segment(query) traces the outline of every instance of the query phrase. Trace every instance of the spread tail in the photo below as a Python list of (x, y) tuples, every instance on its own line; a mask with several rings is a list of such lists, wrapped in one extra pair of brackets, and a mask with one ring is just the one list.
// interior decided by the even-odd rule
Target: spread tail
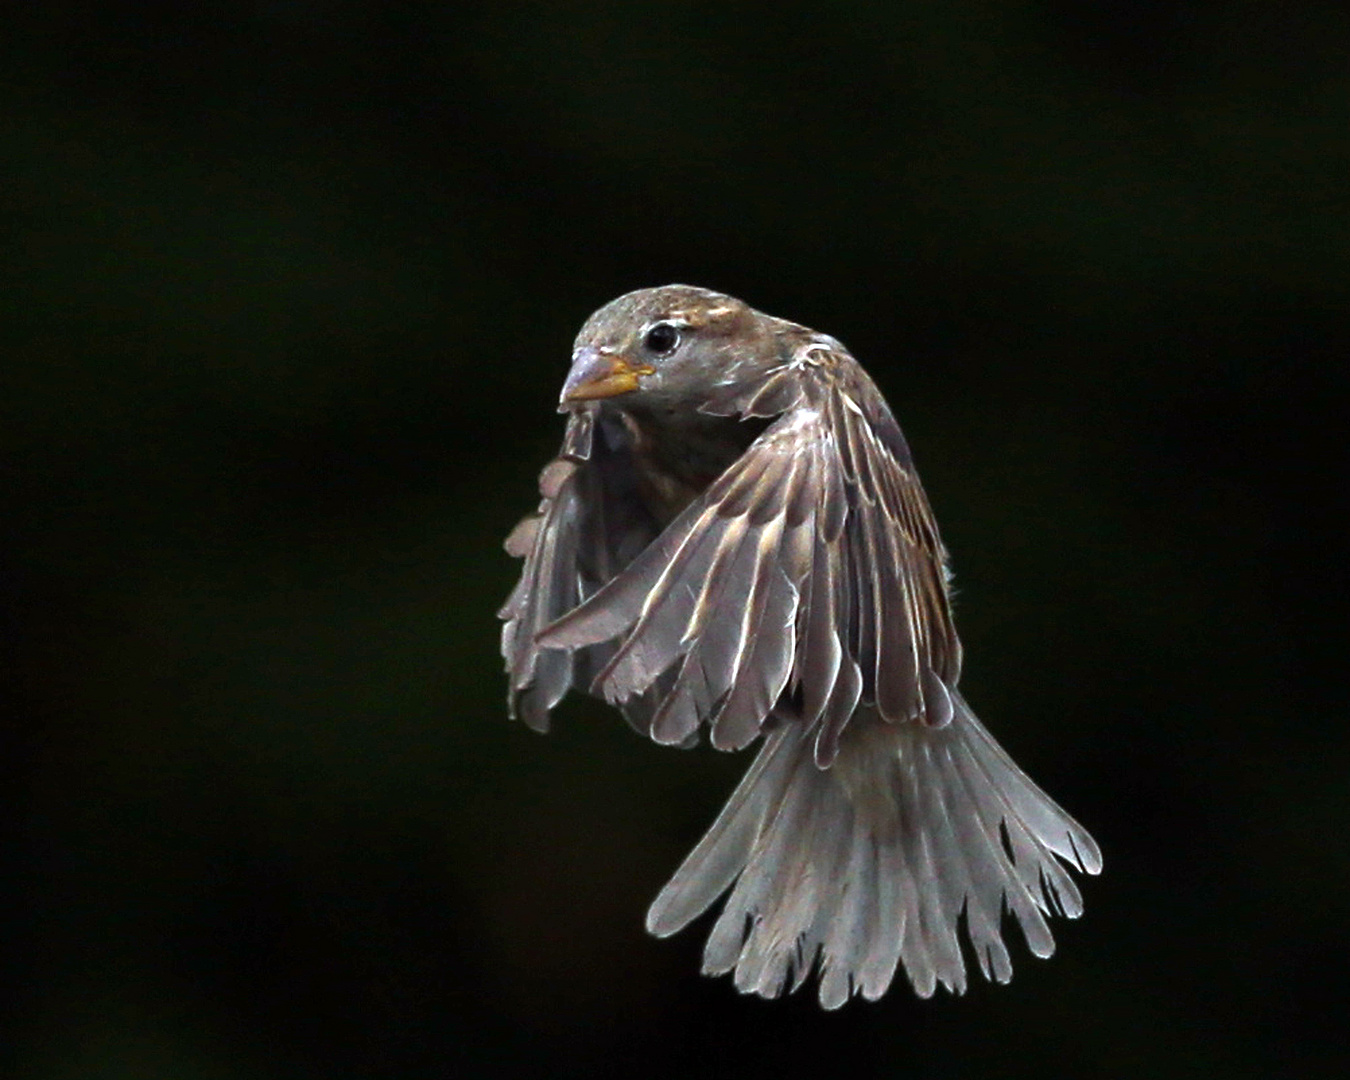
[(885, 992), (900, 961), (919, 996), (931, 996), (938, 982), (959, 993), (967, 983), (957, 926), (964, 912), (969, 942), (985, 977), (1006, 983), (1013, 969), (1000, 929), (1005, 904), (1017, 919), (1032, 954), (1046, 958), (1055, 948), (1046, 914), (1080, 915), (1081, 895), (1064, 864), (1091, 875), (1101, 872), (1101, 853), (1090, 835), (1027, 778), (987, 732), (957, 694), (952, 722), (938, 729), (916, 722), (889, 724), (868, 716), (854, 717), (833, 766), (822, 771), (813, 760), (811, 735), (789, 722), (768, 733), (758, 756), (712, 827), (654, 901), (646, 917), (649, 931), (664, 938), (706, 911), (729, 886), (735, 885), (706, 943), (704, 974), (733, 972), (737, 989), (770, 998), (800, 986), (819, 962), (819, 1001), (827, 1010), (841, 1006), (854, 992), (873, 1000)]

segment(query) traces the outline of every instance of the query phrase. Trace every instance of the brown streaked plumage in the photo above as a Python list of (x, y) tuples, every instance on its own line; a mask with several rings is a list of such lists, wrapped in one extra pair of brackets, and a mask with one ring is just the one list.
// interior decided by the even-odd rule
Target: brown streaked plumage
[(872, 381), (838, 341), (713, 292), (679, 285), (628, 293), (595, 312), (579, 334), (560, 409), (569, 415), (562, 452), (540, 477), (541, 506), (511, 533), (506, 549), (525, 560), (520, 580), (501, 613), (511, 712), (540, 732), (567, 689), (578, 687), (617, 705), (635, 728), (660, 743), (691, 745), (705, 728), (718, 749), (739, 749), (762, 737), (758, 755), (716, 822), (653, 903), (646, 924), (658, 936), (676, 932), (732, 889), (705, 949), (704, 971), (733, 972), (737, 989), (772, 998), (819, 969), (819, 1001), (832, 1009), (856, 993), (875, 1000), (901, 963), (918, 994), (965, 989), (966, 973), (957, 934), (961, 915), (983, 975), (1001, 982), (1012, 974), (1000, 922), (1006, 904), (1038, 957), (1054, 950), (1045, 914), (1079, 915), (1082, 898), (1065, 865), (1096, 875), (1102, 859), (1092, 838), (1024, 775), (979, 723), (957, 690), (963, 654), (952, 620), (945, 552), (902, 433)]

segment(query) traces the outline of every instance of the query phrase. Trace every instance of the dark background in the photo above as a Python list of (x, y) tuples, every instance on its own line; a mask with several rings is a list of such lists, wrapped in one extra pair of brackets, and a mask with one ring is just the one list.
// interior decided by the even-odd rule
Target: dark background
[[(6, 987), (18, 994), (3, 1052), (19, 1077), (254, 1078), (477, 1075), (1050, 1077), (1345, 1076), (1348, 866), (1343, 442), (1350, 259), (1350, 21), (1342, 5), (1090, 0), (1036, 3), (450, 5), (281, 0), (248, 4), (7, 4), (0, 38), (3, 373), (0, 385), (0, 610)], [(562, 431), (554, 406), (574, 333), (588, 312), (622, 291), (675, 280), (715, 287), (842, 338), (873, 372), (905, 426), (956, 563), (969, 699), (1017, 759), (1100, 838), (1107, 867), (1049, 963), (1019, 952), (1014, 983), (918, 1002), (901, 980), (884, 1001), (822, 1016), (809, 993), (768, 1005), (696, 974), (706, 922), (666, 943), (642, 933), (644, 906), (711, 819), (748, 759), (649, 746), (604, 707), (572, 701), (544, 740), (506, 721), (494, 611), (514, 579), (499, 540), (535, 501), (534, 478)]]

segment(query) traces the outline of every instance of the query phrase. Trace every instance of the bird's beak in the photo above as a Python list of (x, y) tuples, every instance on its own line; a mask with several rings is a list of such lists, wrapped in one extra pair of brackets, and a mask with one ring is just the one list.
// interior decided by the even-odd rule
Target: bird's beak
[(593, 347), (584, 347), (575, 352), (573, 362), (561, 394), (560, 404), (564, 405), (572, 403), (606, 398), (634, 391), (639, 387), (639, 376), (653, 374), (655, 369), (645, 364), (636, 364), (621, 355), (601, 352)]

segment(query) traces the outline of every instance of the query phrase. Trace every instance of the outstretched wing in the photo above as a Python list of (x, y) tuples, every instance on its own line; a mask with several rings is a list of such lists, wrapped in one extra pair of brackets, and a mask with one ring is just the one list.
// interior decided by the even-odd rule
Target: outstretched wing
[(814, 346), (750, 391), (732, 393), (703, 407), (713, 413), (778, 416), (754, 443), (615, 578), (536, 635), (537, 646), (552, 650), (613, 649), (591, 689), (614, 703), (657, 694), (649, 734), (660, 743), (684, 743), (706, 722), (715, 747), (742, 748), (758, 735), (772, 713), (815, 728), (815, 757), (822, 767), (834, 760), (840, 735), (860, 702), (872, 703), (888, 722), (920, 719), (941, 727), (953, 714), (949, 693), (959, 673), (960, 649), (950, 617), (941, 544), (899, 428), (870, 380), (845, 351)]

